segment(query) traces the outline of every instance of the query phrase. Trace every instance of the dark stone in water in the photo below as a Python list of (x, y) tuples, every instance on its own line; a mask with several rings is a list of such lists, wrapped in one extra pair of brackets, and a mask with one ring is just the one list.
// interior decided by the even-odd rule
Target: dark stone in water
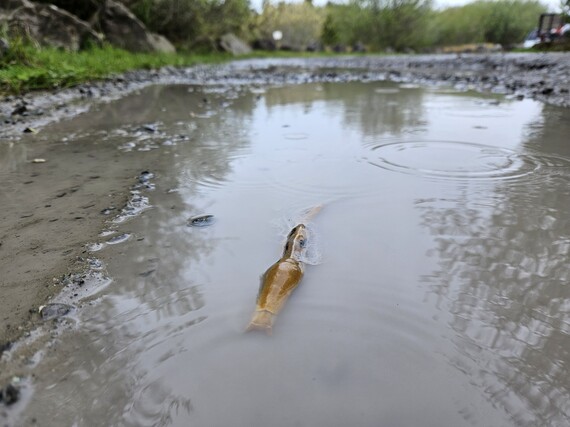
[(155, 124), (146, 124), (142, 126), (142, 130), (152, 133), (155, 133), (158, 129), (157, 125)]
[(74, 308), (71, 306), (66, 304), (58, 303), (51, 303), (45, 305), (40, 308), (39, 312), (42, 320), (48, 320), (61, 317), (66, 315)]
[(148, 277), (157, 270), (153, 269), (152, 269), (141, 273), (139, 273), (140, 278), (141, 277)]
[(28, 111), (28, 110), (25, 104), (20, 104), (13, 110), (11, 114), (12, 116), (17, 115), (22, 115)]
[(208, 214), (202, 214), (204, 215), (199, 215), (191, 217), (188, 221), (188, 225), (194, 227), (204, 227), (212, 225), (214, 222), (214, 215)]
[[(103, 268), (103, 264), (101, 260), (93, 258), (89, 258), (88, 260), (87, 258), (87, 262), (91, 268), (99, 270), (97, 269), (99, 269)], [(82, 286), (84, 284), (84, 280), (83, 282), (78, 286)]]
[(0, 402), (4, 402), (8, 406), (9, 406), (15, 403), (19, 400), (20, 392), (18, 388), (11, 384), (8, 384), (7, 386), (0, 390)]
[(1, 344), (0, 345), (0, 356), (1, 356), (3, 352), (9, 350), (11, 347), (12, 343), (10, 342), (5, 342)]
[(109, 244), (115, 244), (122, 243), (126, 241), (130, 238), (131, 235), (127, 233), (125, 233), (110, 238), (107, 242)]
[(143, 171), (139, 176), (139, 178), (138, 179), (141, 184), (145, 184), (149, 182), (149, 180), (153, 178), (154, 176), (155, 175), (151, 172), (147, 171)]

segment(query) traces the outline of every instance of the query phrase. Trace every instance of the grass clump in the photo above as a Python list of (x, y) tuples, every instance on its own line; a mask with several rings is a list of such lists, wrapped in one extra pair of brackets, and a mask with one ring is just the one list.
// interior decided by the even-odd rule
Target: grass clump
[(41, 48), (29, 43), (25, 43), (20, 40), (10, 40), (10, 46), (8, 50), (0, 59), (0, 93), (7, 94), (17, 94), (33, 90), (69, 87), (87, 81), (101, 79), (113, 74), (120, 73), (135, 69), (155, 69), (165, 66), (190, 66), (199, 63), (215, 63), (229, 59), (230, 55), (217, 53), (203, 55), (193, 54), (184, 54), (132, 53), (119, 49), (107, 46), (103, 47), (94, 47), (77, 53), (51, 48)]
[[(35, 90), (71, 87), (84, 82), (101, 79), (135, 69), (157, 69), (165, 66), (186, 67), (198, 64), (214, 64), (236, 59), (228, 53), (133, 53), (109, 46), (95, 47), (78, 52), (70, 52), (59, 49), (38, 47), (34, 44), (11, 40), (9, 51), (0, 60), (0, 94), (19, 94)], [(332, 56), (331, 52), (269, 52), (258, 51), (241, 57), (243, 59), (277, 57), (301, 57)]]

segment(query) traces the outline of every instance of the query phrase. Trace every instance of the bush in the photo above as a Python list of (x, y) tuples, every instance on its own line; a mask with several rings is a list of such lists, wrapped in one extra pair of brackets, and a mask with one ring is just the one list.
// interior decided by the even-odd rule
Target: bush
[(459, 7), (446, 9), (436, 14), (433, 29), (436, 45), (447, 45), (488, 42), (509, 45), (520, 43), (528, 32), (537, 26), (540, 14), (546, 12), (546, 7), (537, 0), (507, 0), (497, 1), (481, 0)]
[(180, 46), (192, 49), (203, 47), (215, 48), (217, 40), (224, 34), (230, 32), (243, 36), (250, 18), (249, 0), (130, 0), (125, 2), (138, 17), (153, 31), (163, 35)]
[(352, 0), (346, 5), (329, 4), (327, 7), (326, 28), (327, 33), (322, 32), (322, 39), (324, 43), (331, 44), (331, 35), (334, 34), (334, 39), (339, 43), (347, 45), (353, 45), (358, 42), (363, 43), (374, 50), (380, 50), (388, 48), (397, 50), (418, 49), (428, 45), (430, 41), (430, 36), (427, 30), (431, 11), (431, 0)]
[(283, 35), (280, 45), (289, 47), (295, 50), (305, 50), (307, 47), (316, 43), (320, 40), (322, 30), (325, 19), (325, 13), (323, 8), (313, 6), (310, 2), (306, 2), (293, 4), (280, 2), (276, 7), (268, 2), (264, 2), (262, 13), (256, 17), (253, 24), (254, 38), (271, 39), (274, 31), (281, 31)]

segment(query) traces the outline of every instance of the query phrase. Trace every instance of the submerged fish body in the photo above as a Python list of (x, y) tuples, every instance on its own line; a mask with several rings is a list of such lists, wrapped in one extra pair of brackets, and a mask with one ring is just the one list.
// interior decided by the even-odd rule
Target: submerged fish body
[(306, 228), (304, 224), (299, 224), (291, 230), (288, 236), (284, 251), (282, 257), (265, 272), (262, 277), (256, 305), (256, 309), (247, 330), (263, 330), (270, 335), (274, 320), (291, 293), (299, 284), (303, 275), (304, 269), (303, 263), (299, 260), (306, 245)]

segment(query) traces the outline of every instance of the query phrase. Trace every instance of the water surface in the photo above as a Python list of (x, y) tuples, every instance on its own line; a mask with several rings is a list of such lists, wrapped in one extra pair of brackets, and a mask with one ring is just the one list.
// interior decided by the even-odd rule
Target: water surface
[[(155, 174), (152, 188), (142, 190), (151, 207), (135, 218), (111, 222), (98, 243), (105, 243), (112, 235), (129, 236), (92, 254), (102, 259), (112, 280), (97, 300), (78, 311), (76, 329), (62, 334), (38, 363), (30, 400), (22, 421), (43, 420), (52, 425), (294, 426), (562, 426), (570, 424), (570, 307), (568, 296), (570, 233), (570, 114), (538, 103), (386, 83), (352, 83), (246, 88), (175, 86), (155, 86), (50, 129), (54, 140), (71, 132), (79, 149), (97, 144), (116, 148), (119, 162), (136, 162)], [(285, 234), (304, 208), (321, 203), (326, 205), (311, 225), (318, 255), (276, 322), (273, 336), (243, 332), (253, 310), (260, 276), (280, 255)], [(210, 227), (187, 227), (190, 216), (213, 213), (216, 220)]]

